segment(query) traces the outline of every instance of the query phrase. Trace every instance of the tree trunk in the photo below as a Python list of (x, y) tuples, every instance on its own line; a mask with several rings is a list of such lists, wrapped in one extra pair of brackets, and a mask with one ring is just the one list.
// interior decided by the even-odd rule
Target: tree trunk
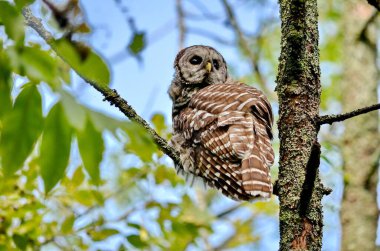
[[(345, 186), (341, 211), (342, 233), (342, 251), (357, 250), (370, 251), (376, 249), (375, 245), (378, 215), (378, 211), (376, 199), (377, 171), (378, 160), (380, 152), (380, 136), (378, 132), (379, 119), (377, 111), (348, 120), (344, 122), (345, 128), (342, 150), (344, 165)], [(342, 84), (343, 110), (350, 111), (360, 107), (366, 106), (377, 102), (377, 86), (378, 74), (376, 66), (376, 49), (370, 46), (371, 39), (359, 39), (359, 34), (373, 13), (373, 8), (365, 2), (357, 0), (347, 0), (344, 21), (345, 26), (344, 55), (344, 75)]]
[(325, 190), (320, 182), (318, 169), (320, 154), (320, 147), (317, 141), (318, 126), (316, 125), (318, 120), (321, 88), (320, 83), (320, 76), (318, 42), (318, 19), (317, 0), (280, 0), (281, 30), (282, 35), (281, 42), (281, 51), (276, 91), (279, 97), (279, 119), (278, 123), (280, 142), (280, 160), (278, 190), (280, 205), (280, 250), (321, 250), (322, 242), (322, 209), (321, 200)]

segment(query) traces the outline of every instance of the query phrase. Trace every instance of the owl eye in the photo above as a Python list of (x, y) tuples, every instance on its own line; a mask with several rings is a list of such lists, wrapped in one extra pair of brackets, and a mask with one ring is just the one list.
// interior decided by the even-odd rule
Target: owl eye
[(218, 70), (219, 68), (219, 64), (217, 60), (213, 60), (212, 62), (215, 69)]
[(196, 55), (192, 57), (189, 61), (192, 65), (198, 65), (202, 62), (202, 58), (199, 56)]

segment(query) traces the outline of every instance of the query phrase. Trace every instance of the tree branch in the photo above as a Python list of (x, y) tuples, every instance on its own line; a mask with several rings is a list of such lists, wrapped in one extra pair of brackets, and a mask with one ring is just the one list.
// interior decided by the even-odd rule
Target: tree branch
[[(163, 152), (167, 155), (173, 160), (176, 165), (180, 165), (179, 153), (175, 149), (170, 146), (166, 140), (159, 136), (155, 130), (141, 117), (137, 114), (135, 110), (129, 105), (127, 101), (120, 97), (116, 90), (110, 88), (106, 86), (98, 84), (97, 82), (88, 79), (77, 71), (76, 72), (83, 80), (89, 84), (98, 91), (103, 94), (105, 100), (116, 107), (126, 116), (132, 121), (137, 123), (144, 127), (147, 132), (151, 135), (154, 141), (160, 149)], [(53, 44), (55, 40), (52, 34), (46, 30), (40, 20), (34, 16), (29, 8), (24, 8), (23, 13), (27, 25), (36, 31), (51, 47), (54, 52), (55, 48)], [(64, 57), (61, 59), (65, 61)]]
[(367, 0), (369, 4), (376, 8), (379, 12), (380, 10), (380, 0)]
[(329, 124), (331, 124), (335, 122), (340, 122), (353, 117), (357, 116), (373, 111), (380, 109), (380, 103), (370, 106), (366, 107), (355, 110), (351, 112), (335, 115), (328, 115), (322, 116), (319, 118), (318, 125)]
[(183, 49), (184, 48), (186, 32), (185, 19), (185, 13), (184, 13), (182, 0), (176, 0), (177, 21), (177, 22), (179, 33), (179, 50)]
[(234, 13), (231, 6), (230, 5), (227, 1), (228, 0), (222, 0), (222, 5), (223, 5), (230, 24), (233, 29), (238, 40), (237, 41), (240, 46), (245, 54), (247, 55), (250, 60), (251, 65), (253, 69), (253, 71), (256, 76), (258, 83), (265, 93), (269, 96), (274, 96), (273, 91), (269, 90), (267, 86), (267, 84), (263, 76), (260, 68), (258, 64), (258, 55), (252, 51), (248, 42), (246, 39), (242, 30), (238, 23)]

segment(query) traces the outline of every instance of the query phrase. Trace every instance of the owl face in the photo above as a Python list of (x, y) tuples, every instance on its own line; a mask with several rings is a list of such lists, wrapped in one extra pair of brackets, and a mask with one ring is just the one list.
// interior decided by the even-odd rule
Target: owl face
[(214, 49), (208, 46), (196, 45), (184, 49), (178, 53), (175, 62), (176, 75), (179, 76), (186, 85), (196, 85), (203, 84), (207, 85), (216, 84), (220, 84), (225, 82), (227, 78), (227, 67), (224, 59), (221, 54)]

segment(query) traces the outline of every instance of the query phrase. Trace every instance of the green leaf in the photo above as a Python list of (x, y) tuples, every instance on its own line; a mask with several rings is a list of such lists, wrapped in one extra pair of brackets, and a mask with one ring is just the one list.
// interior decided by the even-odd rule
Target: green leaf
[(148, 244), (142, 240), (140, 236), (138, 235), (129, 235), (131, 236), (127, 236), (127, 239), (130, 244), (137, 248), (141, 248), (140, 249), (148, 246)]
[(168, 174), (167, 170), (168, 168), (163, 165), (159, 165), (157, 168), (157, 170), (155, 172), (155, 176), (156, 184), (160, 184), (164, 182), (166, 179), (167, 181), (167, 172)]
[(93, 241), (101, 241), (113, 235), (118, 234), (119, 234), (119, 231), (115, 229), (102, 229), (99, 231), (94, 231), (96, 230), (90, 231), (88, 233), (91, 237)]
[(117, 129), (121, 128), (125, 128), (125, 127), (128, 123), (127, 121), (114, 118), (111, 117), (103, 114), (99, 112), (94, 111), (90, 109), (87, 109), (87, 113), (90, 117), (95, 127), (98, 131), (101, 131), (108, 130), (114, 133), (115, 133)]
[(74, 197), (76, 201), (85, 206), (92, 206), (94, 203), (94, 195), (91, 190), (80, 189), (82, 190), (77, 190), (73, 196), (73, 199)]
[(179, 176), (175, 173), (174, 169), (166, 166), (164, 165), (158, 165), (156, 171), (155, 169), (154, 175), (156, 182), (156, 184), (160, 184), (165, 181), (169, 181), (173, 187), (179, 183), (183, 184), (184, 183), (184, 179)]
[(90, 50), (87, 46), (85, 52), (83, 52), (82, 48), (76, 44), (73, 43), (68, 40), (63, 38), (52, 42), (51, 46), (54, 48), (58, 55), (62, 57), (67, 63), (83, 77), (98, 84), (103, 85), (108, 85), (110, 81), (110, 74), (107, 66), (105, 62), (94, 52)]
[(6, 50), (11, 60), (11, 64), (14, 72), (19, 74), (19, 75), (28, 77), (31, 80), (38, 82), (43, 81), (49, 84), (53, 87), (55, 87), (59, 84), (58, 75), (58, 69), (57, 65), (55, 61), (48, 51), (41, 50), (39, 46), (35, 46), (31, 47), (24, 47), (21, 49), (14, 47), (10, 47)]
[(52, 108), (47, 117), (44, 129), (40, 151), (40, 163), (41, 173), (45, 187), (45, 192), (48, 193), (59, 181), (64, 175), (69, 159), (71, 143), (71, 138), (72, 130), (67, 121), (63, 111), (62, 105), (59, 103)]
[(63, 107), (67, 118), (70, 125), (76, 129), (80, 130), (84, 130), (86, 123), (86, 111), (85, 107), (81, 105), (77, 102), (73, 96), (66, 92), (61, 92), (62, 102)]
[(5, 31), (9, 37), (19, 43), (22, 43), (24, 38), (24, 20), (22, 16), (13, 5), (12, 5), (8, 2), (4, 1), (0, 1), (0, 19), (5, 26)]
[(63, 222), (61, 226), (61, 231), (63, 234), (67, 234), (71, 232), (72, 231), (75, 220), (75, 216), (73, 215), (71, 215), (67, 217)]
[(129, 51), (133, 54), (136, 55), (140, 53), (145, 47), (145, 33), (143, 32), (136, 32), (133, 37), (128, 46)]
[(2, 118), (4, 114), (10, 111), (12, 106), (11, 95), (11, 72), (9, 64), (10, 64), (9, 60), (7, 56), (2, 49), (2, 43), (0, 43), (0, 66), (1, 64), (0, 71), (0, 119)]
[(84, 130), (77, 130), (77, 136), (79, 149), (84, 166), (86, 170), (90, 176), (94, 184), (99, 184), (100, 178), (100, 173), (99, 166), (102, 159), (104, 148), (104, 144), (102, 134), (96, 130), (92, 122), (88, 119)]
[(157, 113), (152, 116), (151, 121), (152, 122), (157, 133), (161, 135), (167, 130), (167, 127), (165, 123), (165, 119), (164, 115), (160, 113)]
[(27, 241), (28, 241), (27, 237), (17, 234), (14, 234), (12, 237), (13, 240), (17, 247), (22, 250), (26, 250), (27, 245)]
[(179, 217), (181, 223), (188, 223), (194, 225), (198, 227), (209, 227), (209, 223), (215, 218), (209, 212), (197, 206), (196, 205), (188, 196), (184, 196), (183, 198), (182, 205), (182, 211)]
[(92, 191), (92, 195), (95, 199), (99, 206), (100, 205), (104, 205), (104, 201), (105, 199), (102, 193), (96, 190), (92, 190), (91, 193)]
[(27, 5), (29, 5), (33, 3), (34, 2), (36, 1), (34, 0), (15, 0), (16, 7), (20, 10)]
[(132, 122), (133, 123), (126, 123), (126, 131), (128, 135), (129, 139), (129, 141), (125, 147), (126, 151), (135, 154), (139, 157), (140, 157), (142, 161), (147, 162), (152, 161), (153, 154), (158, 151), (157, 150), (157, 146), (153, 141), (151, 136), (144, 130), (142, 126), (136, 123)]
[(0, 143), (0, 153), (2, 157), (2, 165), (4, 169), (4, 173), (8, 175), (12, 174), (21, 168), (25, 160), (31, 152), (35, 143), (42, 131), (43, 127), (42, 104), (41, 97), (35, 85), (29, 85), (23, 89), (23, 90), (16, 99), (14, 107), (8, 115), (4, 119), (4, 120)]
[(240, 233), (232, 236), (232, 237), (227, 244), (226, 242), (226, 248), (232, 249), (245, 244), (258, 242), (260, 239), (259, 237), (252, 233), (253, 232), (252, 225), (252, 221), (248, 220), (247, 221), (235, 220), (234, 225), (236, 233)]
[(71, 179), (71, 181), (76, 185), (74, 186), (78, 186), (81, 185), (84, 180), (85, 177), (81, 166), (79, 166), (75, 171)]

